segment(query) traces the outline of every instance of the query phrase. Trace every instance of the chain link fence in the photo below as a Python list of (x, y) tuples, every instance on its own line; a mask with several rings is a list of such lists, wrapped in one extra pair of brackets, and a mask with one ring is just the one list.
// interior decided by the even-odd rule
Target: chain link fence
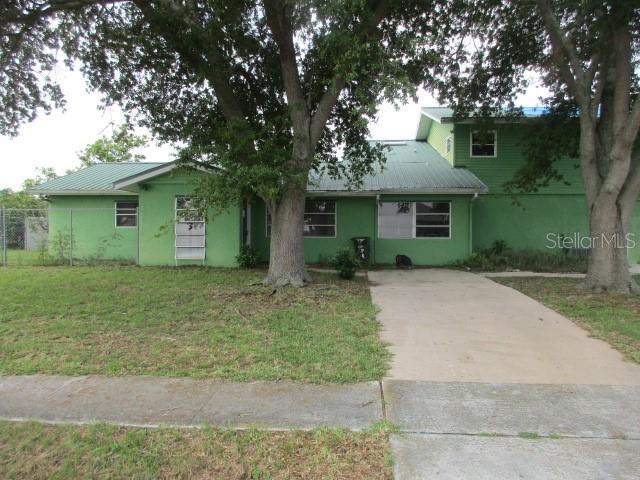
[(0, 207), (0, 264), (4, 266), (49, 265), (124, 264), (138, 264), (139, 256), (139, 233), (137, 208), (131, 209), (126, 219), (112, 208), (78, 208), (16, 209)]

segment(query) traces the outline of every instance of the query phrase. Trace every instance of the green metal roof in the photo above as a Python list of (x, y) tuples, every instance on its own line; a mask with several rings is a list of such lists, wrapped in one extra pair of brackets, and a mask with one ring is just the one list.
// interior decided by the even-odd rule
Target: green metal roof
[(33, 187), (29, 191), (35, 194), (115, 194), (126, 194), (131, 192), (125, 192), (114, 189), (113, 183), (118, 180), (163, 165), (162, 163), (135, 163), (106, 163), (98, 164), (82, 169)]
[[(383, 193), (387, 192), (408, 193), (420, 192), (429, 193), (443, 193), (447, 192), (464, 193), (486, 192), (488, 187), (471, 172), (464, 168), (455, 168), (429, 144), (423, 141), (408, 140), (402, 141), (376, 142), (388, 145), (387, 158), (384, 167), (376, 166), (375, 174), (364, 177), (362, 186), (356, 192), (376, 192)], [(308, 192), (348, 192), (344, 180), (330, 178), (327, 174), (321, 175), (311, 173), (308, 188)]]
[[(364, 177), (362, 186), (356, 190), (349, 190), (344, 180), (331, 178), (326, 174), (310, 173), (308, 191), (312, 193), (335, 193), (339, 192), (362, 193), (383, 193), (387, 192), (408, 193), (413, 192), (432, 193), (465, 193), (484, 192), (488, 187), (466, 168), (455, 168), (430, 145), (423, 141), (408, 140), (381, 142), (387, 146), (387, 159), (384, 167), (376, 166), (375, 174)], [(145, 178), (162, 173), (166, 170), (160, 167), (173, 165), (169, 163), (106, 163), (94, 165), (34, 187), (29, 192), (36, 194), (61, 195), (104, 194), (131, 194), (131, 192), (115, 189), (113, 184), (140, 175)]]

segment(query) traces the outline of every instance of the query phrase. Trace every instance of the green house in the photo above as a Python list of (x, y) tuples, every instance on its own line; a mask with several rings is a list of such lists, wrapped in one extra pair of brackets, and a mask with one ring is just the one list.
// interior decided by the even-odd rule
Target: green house
[[(371, 263), (391, 264), (399, 253), (409, 256), (415, 265), (446, 265), (502, 239), (513, 249), (544, 249), (558, 245), (560, 239), (588, 237), (588, 218), (581, 176), (574, 159), (566, 159), (557, 167), (564, 175), (564, 181), (551, 184), (535, 193), (520, 195), (518, 205), (502, 188), (523, 163), (522, 142), (532, 127), (526, 118), (515, 121), (496, 119), (491, 131), (480, 131), (472, 119), (455, 120), (448, 108), (422, 108), (415, 138), (404, 141), (381, 141), (387, 148), (386, 166), (365, 179), (358, 191), (349, 190), (342, 181), (312, 174), (309, 179), (305, 223), (305, 258), (308, 263), (315, 263), (327, 258), (343, 247), (352, 247), (354, 237), (369, 237)], [(242, 244), (252, 245), (267, 261), (269, 246), (269, 216), (264, 203), (258, 199), (235, 206), (211, 218), (201, 218), (190, 207), (190, 196), (197, 173), (176, 169), (175, 163), (131, 163), (127, 164), (99, 164), (34, 187), (31, 192), (47, 196), (49, 203), (49, 244), (53, 245), (70, 235), (74, 258), (93, 257), (133, 261), (143, 265), (167, 265), (200, 264), (214, 266), (233, 266)], [(632, 232), (640, 232), (640, 214), (635, 214)], [(635, 263), (640, 255), (640, 249), (632, 248), (629, 257)], [(541, 109), (527, 109), (527, 116), (539, 116)]]

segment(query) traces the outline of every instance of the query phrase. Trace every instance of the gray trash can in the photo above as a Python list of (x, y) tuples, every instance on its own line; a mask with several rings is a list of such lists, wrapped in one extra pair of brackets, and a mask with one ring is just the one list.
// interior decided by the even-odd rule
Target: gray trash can
[(353, 237), (351, 240), (353, 241), (355, 250), (356, 256), (359, 260), (365, 263), (369, 263), (370, 259), (370, 237)]

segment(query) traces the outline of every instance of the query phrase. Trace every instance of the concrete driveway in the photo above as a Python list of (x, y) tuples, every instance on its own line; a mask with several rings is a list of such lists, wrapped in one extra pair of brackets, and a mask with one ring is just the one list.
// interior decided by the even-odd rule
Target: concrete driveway
[(465, 272), (441, 269), (422, 269), (406, 271), (392, 270), (369, 272), (373, 301), (380, 309), (379, 318), (383, 325), (383, 339), (389, 343), (394, 356), (389, 377), (393, 379), (414, 380), (514, 383), (640, 385), (640, 366), (624, 361), (621, 355), (604, 342), (589, 337), (587, 333), (569, 320), (519, 292), (478, 275)]

